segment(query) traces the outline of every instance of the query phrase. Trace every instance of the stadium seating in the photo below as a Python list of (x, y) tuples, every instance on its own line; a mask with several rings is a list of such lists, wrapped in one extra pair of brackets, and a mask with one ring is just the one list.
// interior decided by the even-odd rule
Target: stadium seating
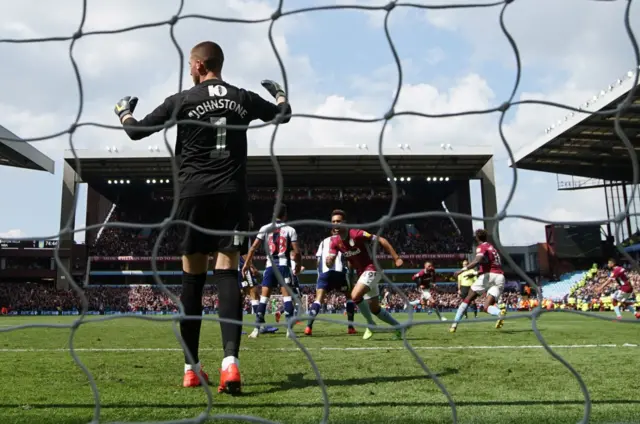
[[(390, 193), (359, 189), (347, 190), (305, 190), (297, 189), (285, 192), (284, 200), (288, 206), (290, 219), (318, 219), (327, 221), (331, 210), (338, 208), (346, 210), (349, 215), (349, 222), (362, 223), (378, 220), (389, 211)], [(386, 227), (384, 233), (399, 253), (409, 254), (416, 253), (468, 253), (471, 248), (471, 234), (461, 235), (449, 218), (432, 218), (410, 222), (395, 222)], [(158, 235), (158, 231), (144, 232), (137, 229), (105, 228), (96, 242), (91, 247), (90, 255), (95, 256), (150, 256)], [(148, 202), (124, 202), (116, 207), (108, 221), (149, 223), (160, 222), (169, 215), (172, 199), (164, 197)], [(270, 190), (252, 191), (250, 203), (256, 229), (270, 221), (274, 203), (274, 192)], [(320, 241), (328, 235), (328, 228), (319, 226), (305, 226), (297, 228), (303, 255), (314, 255)], [(396, 210), (397, 214), (418, 210), (441, 210), (441, 206), (421, 197), (412, 197), (401, 194)], [(158, 255), (175, 255), (178, 247), (178, 230), (174, 227), (165, 234)], [(367, 208), (361, 207), (363, 201), (367, 202)]]
[(568, 273), (561, 275), (559, 281), (548, 283), (542, 287), (542, 296), (547, 299), (558, 300), (562, 299), (568, 294), (573, 286), (585, 277), (587, 271), (576, 271), (574, 272)]

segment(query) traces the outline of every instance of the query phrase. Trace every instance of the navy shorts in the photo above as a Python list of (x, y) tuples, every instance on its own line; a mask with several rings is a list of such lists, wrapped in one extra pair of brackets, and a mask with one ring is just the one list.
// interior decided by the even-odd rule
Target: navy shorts
[[(263, 287), (274, 288), (279, 287), (280, 283), (277, 276), (272, 267), (273, 266), (269, 266), (264, 270), (262, 285)], [(290, 268), (286, 266), (277, 266), (278, 270), (282, 276), (284, 283), (291, 286), (292, 282), (292, 274)]]
[(333, 290), (337, 290), (342, 292), (346, 292), (350, 290), (350, 286), (349, 281), (345, 272), (335, 271), (329, 271), (319, 274), (316, 287), (318, 289), (329, 291)]

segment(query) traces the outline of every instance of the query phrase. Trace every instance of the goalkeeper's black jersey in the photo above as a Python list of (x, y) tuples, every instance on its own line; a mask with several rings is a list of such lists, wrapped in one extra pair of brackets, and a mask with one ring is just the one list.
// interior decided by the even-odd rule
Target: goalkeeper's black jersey
[(134, 128), (124, 128), (131, 139), (140, 139), (163, 129), (145, 130), (139, 127), (154, 126), (161, 126), (172, 117), (172, 113), (177, 109), (177, 120), (193, 120), (208, 124), (206, 126), (188, 123), (178, 124), (175, 153), (178, 164), (178, 176), (181, 198), (224, 193), (246, 193), (247, 130), (226, 128), (223, 126), (240, 125), (247, 126), (252, 121), (258, 119), (267, 122), (273, 120), (281, 110), (286, 114), (292, 113), (288, 104), (277, 106), (253, 92), (236, 87), (220, 80), (207, 80), (189, 89), (166, 98), (164, 102), (142, 120), (128, 119), (125, 124)]

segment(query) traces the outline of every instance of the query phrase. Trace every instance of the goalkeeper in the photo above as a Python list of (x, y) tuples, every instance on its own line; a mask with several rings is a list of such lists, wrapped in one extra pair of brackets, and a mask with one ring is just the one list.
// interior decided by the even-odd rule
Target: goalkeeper
[[(181, 222), (182, 284), (181, 302), (186, 316), (199, 319), (182, 320), (179, 326), (186, 349), (183, 386), (190, 387), (208, 383), (208, 376), (202, 369), (198, 355), (201, 325), (203, 289), (206, 281), (210, 253), (215, 259), (215, 270), (210, 282), (217, 285), (219, 296), (219, 316), (238, 323), (220, 322), (224, 352), (220, 374), (219, 392), (239, 393), (241, 389), (238, 354), (240, 346), (243, 298), (239, 284), (239, 256), (247, 251), (243, 247), (244, 237), (231, 233), (248, 230), (248, 204), (246, 165), (247, 161), (247, 128), (252, 120), (273, 121), (277, 116), (284, 123), (289, 122), (291, 110), (282, 87), (274, 81), (264, 80), (261, 85), (275, 98), (277, 105), (265, 100), (256, 93), (231, 85), (222, 79), (224, 56), (222, 48), (216, 42), (206, 41), (196, 45), (190, 52), (189, 65), (194, 87), (166, 98), (164, 102), (140, 121), (132, 116), (138, 101), (136, 97), (126, 96), (116, 103), (115, 112), (131, 140), (139, 140), (163, 129), (171, 119), (197, 121), (201, 125), (185, 122), (178, 122), (175, 156), (180, 159), (177, 164), (178, 206), (175, 218)], [(194, 224), (201, 228), (227, 231), (230, 235), (214, 235), (196, 230), (184, 223)]]

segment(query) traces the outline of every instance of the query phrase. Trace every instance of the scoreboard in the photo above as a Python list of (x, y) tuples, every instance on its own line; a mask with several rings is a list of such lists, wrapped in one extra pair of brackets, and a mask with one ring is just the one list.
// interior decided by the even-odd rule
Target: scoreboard
[(599, 258), (603, 255), (602, 246), (602, 242), (601, 229), (600, 225), (559, 225), (551, 224), (545, 226), (547, 238), (547, 242), (555, 253), (556, 257), (561, 259), (580, 258)]
[(14, 240), (0, 239), (0, 249), (55, 249), (58, 245), (58, 240)]

